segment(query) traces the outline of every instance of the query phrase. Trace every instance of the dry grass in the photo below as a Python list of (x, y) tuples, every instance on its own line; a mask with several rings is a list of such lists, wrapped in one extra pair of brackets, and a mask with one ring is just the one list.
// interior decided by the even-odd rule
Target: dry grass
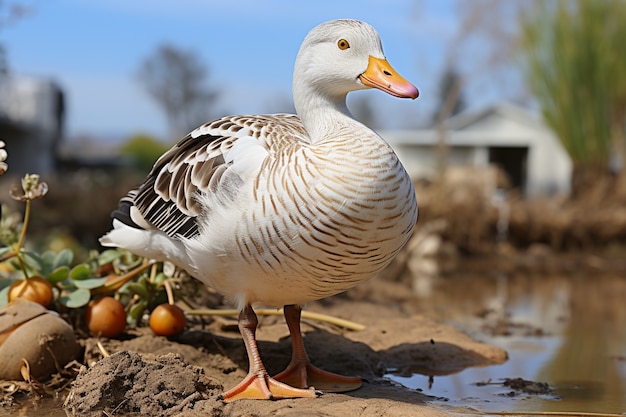
[[(612, 177), (607, 176), (596, 178), (586, 190), (571, 198), (559, 196), (541, 199), (525, 200), (515, 192), (509, 192), (506, 199), (509, 210), (508, 228), (505, 240), (516, 249), (526, 249), (535, 244), (545, 244), (555, 252), (604, 249), (613, 246), (626, 244), (626, 176)], [(453, 170), (434, 183), (418, 184), (416, 188), (420, 207), (420, 217), (417, 230), (434, 221), (445, 221), (445, 226), (441, 233), (443, 239), (461, 253), (471, 255), (493, 253), (498, 242), (497, 223), (500, 214), (492, 199), (497, 183), (497, 173), (464, 168)]]

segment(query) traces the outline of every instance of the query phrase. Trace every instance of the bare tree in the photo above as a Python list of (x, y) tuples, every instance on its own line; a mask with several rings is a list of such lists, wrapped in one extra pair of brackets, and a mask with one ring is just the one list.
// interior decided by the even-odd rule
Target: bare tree
[[(520, 72), (518, 71), (515, 50), (519, 28), (517, 24), (517, 17), (520, 12), (532, 6), (533, 2), (522, 1), (478, 0), (467, 1), (463, 0), (456, 0), (452, 2), (458, 24), (456, 32), (451, 38), (445, 51), (444, 62), (444, 69), (454, 68), (456, 75), (446, 90), (442, 92), (442, 97), (433, 117), (438, 134), (438, 162), (440, 174), (446, 169), (448, 152), (446, 127), (444, 123), (458, 108), (458, 103), (462, 98), (462, 92), (478, 90), (483, 96), (488, 89), (497, 89), (498, 95), (519, 98), (523, 91)], [(416, 2), (416, 16), (418, 16), (420, 2)]]
[(149, 94), (163, 110), (167, 118), (172, 135), (180, 136), (204, 121), (209, 120), (211, 112), (210, 107), (217, 100), (219, 93), (205, 84), (208, 76), (208, 69), (192, 51), (182, 50), (170, 45), (161, 45), (156, 51), (142, 62), (138, 72), (138, 79)]
[(5, 47), (1, 44), (0, 45), (0, 76), (8, 74), (9, 70), (6, 51)]
[(440, 118), (453, 116), (465, 109), (466, 105), (463, 95), (462, 87), (463, 81), (462, 77), (456, 69), (452, 67), (445, 68), (445, 70), (440, 80), (438, 94), (439, 94), (439, 98), (438, 108), (432, 118), (433, 126), (443, 122)]

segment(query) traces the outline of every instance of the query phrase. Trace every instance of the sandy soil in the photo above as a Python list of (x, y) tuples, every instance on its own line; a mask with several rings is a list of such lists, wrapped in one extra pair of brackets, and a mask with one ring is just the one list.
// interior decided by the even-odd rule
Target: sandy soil
[[(102, 340), (104, 346), (112, 355), (103, 359), (94, 339), (85, 340), (85, 360), (91, 367), (83, 369), (74, 384), (66, 403), (66, 410), (81, 415), (102, 415), (102, 409), (110, 415), (126, 415), (130, 413), (155, 416), (262, 416), (269, 415), (292, 416), (442, 416), (448, 413), (427, 403), (430, 397), (390, 382), (382, 377), (390, 369), (406, 372), (425, 371), (433, 375), (449, 374), (467, 367), (499, 363), (506, 361), (506, 353), (502, 349), (477, 342), (458, 330), (425, 317), (411, 314), (413, 300), (407, 287), (378, 280), (366, 284), (359, 290), (307, 306), (307, 310), (320, 312), (359, 322), (367, 327), (361, 331), (349, 331), (329, 324), (303, 320), (303, 330), (309, 355), (314, 364), (326, 370), (346, 375), (359, 375), (367, 382), (358, 390), (343, 394), (325, 394), (319, 398), (270, 401), (240, 400), (226, 405), (216, 398), (222, 391), (235, 385), (245, 376), (248, 364), (246, 354), (234, 320), (219, 318), (197, 322), (175, 341), (155, 336), (146, 328), (129, 331), (122, 340)], [(282, 317), (262, 316), (257, 334), (262, 356), (270, 373), (277, 373), (286, 366), (290, 358), (290, 342), (287, 328)]]

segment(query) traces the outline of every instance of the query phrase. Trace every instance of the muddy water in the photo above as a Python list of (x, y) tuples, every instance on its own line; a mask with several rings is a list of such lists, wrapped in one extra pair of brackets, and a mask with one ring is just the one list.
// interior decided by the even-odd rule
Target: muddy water
[[(434, 397), (436, 403), (470, 407), (483, 411), (528, 411), (626, 413), (626, 277), (599, 273), (555, 276), (512, 276), (489, 274), (430, 279), (417, 278), (414, 286), (421, 295), (423, 307), (443, 319), (468, 332), (476, 338), (506, 348), (510, 359), (503, 365), (468, 369), (452, 375), (435, 375), (427, 370), (397, 370), (388, 377), (406, 386), (418, 389)], [(503, 378), (515, 378), (548, 383), (553, 392), (529, 395), (502, 385)]]

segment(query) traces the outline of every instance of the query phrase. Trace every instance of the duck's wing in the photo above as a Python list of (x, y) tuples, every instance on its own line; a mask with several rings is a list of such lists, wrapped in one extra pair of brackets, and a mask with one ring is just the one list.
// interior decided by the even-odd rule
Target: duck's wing
[(205, 124), (194, 130), (158, 159), (145, 181), (121, 199), (117, 210), (111, 215), (128, 226), (148, 230), (157, 228), (171, 237), (193, 238), (199, 233), (197, 218), (203, 211), (210, 211), (210, 207), (201, 207), (197, 197), (199, 193), (218, 194), (216, 201), (229, 199), (228, 193), (236, 193), (241, 180), (256, 174), (264, 160), (279, 147), (294, 141), (307, 141), (307, 134), (297, 116), (284, 114), (254, 116), (234, 116), (222, 118)]

